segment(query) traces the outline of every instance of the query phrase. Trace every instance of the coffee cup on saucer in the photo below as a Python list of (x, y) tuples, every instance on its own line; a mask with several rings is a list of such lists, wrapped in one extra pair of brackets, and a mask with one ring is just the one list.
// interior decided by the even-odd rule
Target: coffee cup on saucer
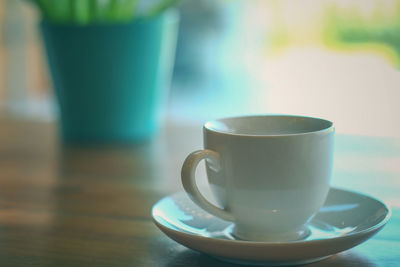
[[(333, 160), (334, 127), (332, 122), (323, 119), (299, 116), (273, 115), (249, 116), (226, 118), (208, 122), (203, 126), (204, 138), (204, 149), (193, 152), (186, 159), (182, 168), (182, 182), (185, 190), (194, 203), (206, 211), (222, 219), (233, 222), (234, 226), (232, 234), (239, 239), (255, 241), (272, 242), (294, 241), (304, 239), (309, 233), (307, 224), (322, 206), (328, 194)], [(219, 206), (213, 204), (205, 198), (196, 185), (195, 172), (198, 163), (205, 158), (207, 175), (211, 190)]]

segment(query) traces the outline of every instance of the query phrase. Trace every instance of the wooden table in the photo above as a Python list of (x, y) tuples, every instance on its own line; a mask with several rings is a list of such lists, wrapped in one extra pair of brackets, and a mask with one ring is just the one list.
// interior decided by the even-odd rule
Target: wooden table
[[(0, 124), (0, 266), (163, 266), (167, 267), (190, 266), (235, 266), (188, 249), (167, 238), (152, 223), (150, 213), (152, 205), (161, 197), (180, 190), (180, 167), (186, 155), (192, 151), (202, 147), (201, 125), (170, 121), (160, 136), (150, 143), (134, 146), (78, 147), (66, 147), (59, 143), (56, 124), (39, 122), (19, 121), (1, 118)], [(393, 215), (388, 225), (371, 240), (355, 248), (310, 266), (400, 266), (400, 140), (369, 137), (362, 137), (338, 135), (336, 139), (336, 153), (333, 185), (354, 189), (379, 197), (392, 205)]]

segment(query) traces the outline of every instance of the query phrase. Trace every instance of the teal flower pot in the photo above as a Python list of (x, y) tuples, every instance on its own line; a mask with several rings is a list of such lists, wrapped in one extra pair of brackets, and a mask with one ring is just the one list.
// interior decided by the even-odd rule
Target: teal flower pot
[(168, 11), (156, 17), (137, 20), (127, 24), (70, 25), (53, 24), (47, 21), (42, 21), (41, 28), (53, 83), (60, 111), (60, 122), (62, 137), (65, 142), (95, 143), (114, 142), (138, 142), (151, 139), (160, 127), (163, 110), (167, 99), (174, 57), (178, 19), (175, 11)]

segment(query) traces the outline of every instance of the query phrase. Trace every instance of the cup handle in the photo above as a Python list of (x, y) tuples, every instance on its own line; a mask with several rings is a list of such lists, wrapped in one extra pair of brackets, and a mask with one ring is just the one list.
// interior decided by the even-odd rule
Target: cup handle
[(188, 155), (183, 164), (181, 172), (181, 177), (183, 186), (186, 192), (192, 200), (194, 202), (200, 207), (206, 211), (222, 219), (229, 221), (234, 221), (233, 217), (227, 210), (219, 208), (211, 203), (202, 195), (197, 186), (196, 183), (195, 173), (197, 166), (201, 160), (205, 159), (215, 170), (219, 171), (221, 167), (220, 164), (220, 157), (218, 153), (211, 150), (198, 150)]

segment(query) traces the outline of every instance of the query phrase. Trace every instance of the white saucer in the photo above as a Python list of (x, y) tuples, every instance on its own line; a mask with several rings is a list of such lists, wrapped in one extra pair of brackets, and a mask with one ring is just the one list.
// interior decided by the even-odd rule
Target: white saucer
[(207, 213), (198, 207), (182, 192), (163, 198), (153, 206), (152, 213), (153, 221), (165, 234), (177, 242), (187, 247), (230, 262), (260, 265), (270, 265), (275, 266), (304, 264), (320, 260), (353, 247), (365, 241), (382, 229), (390, 217), (391, 211), (384, 203), (372, 197), (357, 193), (340, 189), (331, 188), (327, 199), (322, 209), (311, 221), (310, 228), (311, 234), (303, 240), (288, 242), (258, 242), (238, 240), (230, 234), (232, 224)]

